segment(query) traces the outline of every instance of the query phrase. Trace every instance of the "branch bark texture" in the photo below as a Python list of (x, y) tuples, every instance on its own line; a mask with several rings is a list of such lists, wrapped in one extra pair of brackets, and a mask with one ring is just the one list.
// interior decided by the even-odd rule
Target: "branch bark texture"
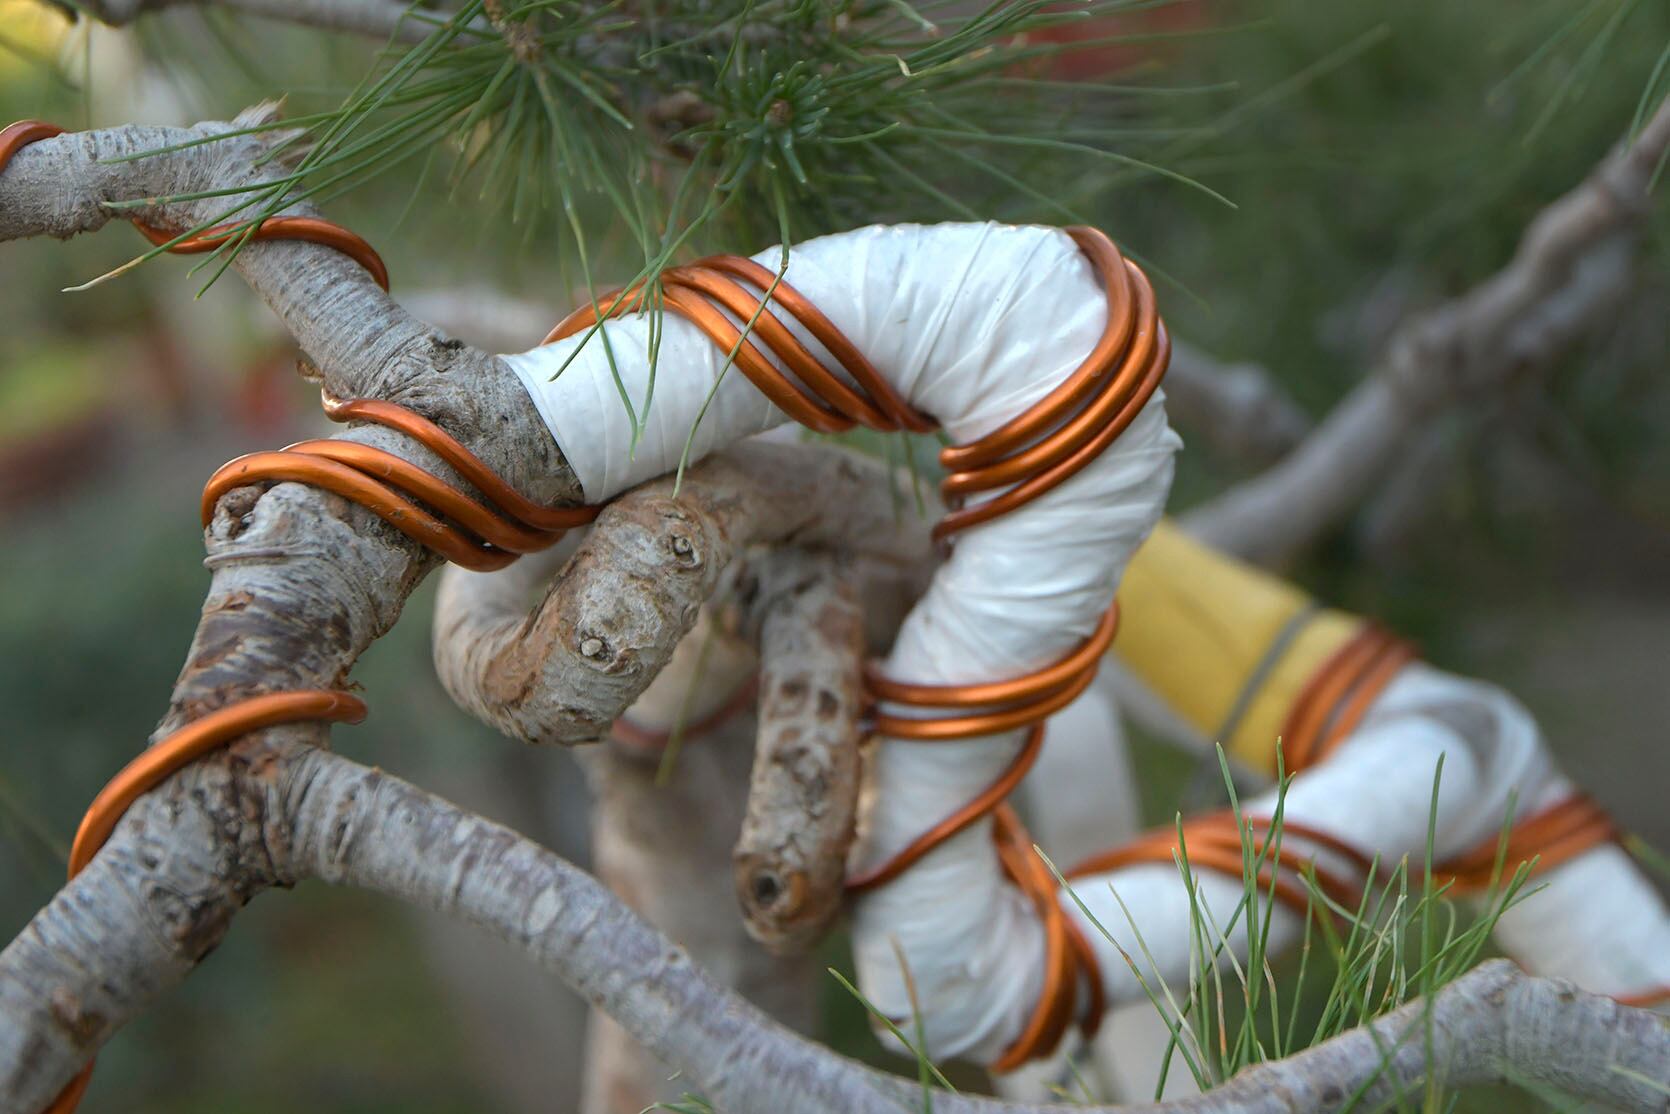
[[(295, 756), (326, 741), (321, 728), (305, 725), (250, 734), (225, 751), (190, 766), (133, 806), (102, 853), (0, 955), (0, 1094), (8, 1109), (37, 1112), (115, 1029), (180, 980), (219, 941), (235, 912), (258, 891), (285, 879), (286, 836), (275, 801), (289, 786)], [(198, 629), (157, 736), (243, 697), (269, 692), (340, 687), (357, 656), (396, 621), (407, 596), (436, 563), (432, 556), (361, 508), (310, 487), (283, 484), (233, 492), (222, 500), (206, 535), (211, 582)], [(578, 488), (518, 382), (499, 361), (444, 337), (403, 313), (356, 265), (321, 245), (270, 242), (250, 245), (236, 267), (296, 335), (333, 395), (397, 401), (445, 426), (511, 483), (541, 502), (573, 501)], [(133, 127), (62, 136), (25, 147), (0, 177), (0, 241), (40, 235), (64, 237), (100, 228), (116, 214), (110, 203), (257, 184), (281, 167), (254, 170), (271, 137), (247, 135), (147, 157), (127, 158), (227, 131), (225, 123), (187, 129)], [(161, 228), (185, 228), (217, 219), (223, 199), (151, 204), (137, 212)], [(462, 480), (426, 451), (385, 429), (365, 426), (342, 435), (395, 453), (458, 484)], [(238, 125), (267, 119), (265, 108), (239, 119)]]
[[(190, 972), (255, 892), (309, 878), (358, 885), (491, 928), (558, 973), (726, 1111), (895, 1110), (920, 1102), (911, 1084), (846, 1061), (785, 1031), (706, 975), (584, 873), (512, 833), (383, 774), (329, 754), (317, 726), (262, 731), (183, 771), (135, 805), (96, 860), (0, 954), (0, 1106), (35, 1114), (113, 1031)], [(850, 458), (789, 472), (767, 446), (743, 446), (691, 473), (677, 498), (664, 480), (611, 507), (544, 602), (520, 622), (542, 630), (540, 639), (506, 640), (459, 667), (458, 675), (514, 686), (492, 702), (512, 735), (557, 741), (589, 740), (638, 696), (670, 654), (731, 556), (748, 545), (898, 538), (885, 488)], [(390, 626), (436, 559), (358, 507), (307, 486), (282, 484), (228, 494), (207, 532), (210, 593), (161, 732), (253, 693), (342, 685), (357, 656)], [(1495, 965), (1469, 976), (1433, 1000), (1291, 1060), (1253, 1071), (1175, 1110), (1338, 1110), (1359, 1086), (1380, 1097), (1382, 1048), (1393, 1045), (1393, 1079), (1406, 1085), (1430, 1072), (1459, 1085), (1505, 1074), (1585, 1093), (1628, 1110), (1663, 1110), (1670, 1079), (1670, 1034), (1658, 1019)], [(254, 243), (240, 255), (237, 267), (298, 338), (333, 395), (394, 400), (443, 425), (511, 483), (542, 503), (576, 500), (579, 487), (520, 384), (500, 361), (443, 336), (402, 312), (352, 263), (316, 244)], [(123, 128), (47, 140), (23, 150), (0, 178), (0, 240), (91, 231), (112, 219), (111, 203), (261, 183), (268, 140), (252, 135), (127, 161), (112, 161), (228, 130), (212, 123), (192, 129)], [(1635, 147), (1603, 168), (1604, 198), (1583, 196), (1527, 239), (1534, 277), (1479, 298), (1477, 312), (1498, 321), (1553, 283), (1589, 236), (1627, 228), (1646, 183), (1639, 151), (1670, 142), (1670, 112), (1661, 112)], [(460, 483), (428, 452), (379, 427), (345, 433)], [(145, 220), (174, 229), (220, 217), (212, 200), (142, 207)], [(940, 1095), (940, 1111), (1039, 1109)], [(1429, 1026), (1441, 1034), (1432, 1064), (1415, 1034)]]
[[(689, 1086), (726, 1114), (776, 1114), (783, 1110), (898, 1114), (923, 1102), (915, 1084), (845, 1059), (784, 1029), (697, 969), (684, 952), (621, 905), (599, 882), (530, 842), (387, 775), (325, 752), (314, 752), (290, 802), (298, 871), (330, 881), (355, 885), (465, 918), (507, 938), (571, 984), (659, 1057), (680, 1067)], [(1507, 1079), (1583, 1094), (1626, 1111), (1663, 1114), (1670, 1085), (1670, 1022), (1578, 990), (1565, 982), (1532, 978), (1505, 961), (1493, 961), (1457, 980), (1426, 1003), (1412, 1003), (1365, 1027), (1283, 1061), (1251, 1068), (1214, 1091), (1174, 1103), (1070, 1109), (1108, 1114), (1246, 1114), (1341, 1111), (1361, 1101), (1366, 1109), (1418, 1088), (1429, 1075), (1455, 1088)], [(935, 1093), (933, 1109), (949, 1114), (1032, 1114), (1065, 1109)]]
[(861, 669), (865, 648), (864, 618), (854, 580), (832, 555), (789, 551), (773, 554), (758, 582), (754, 606), (760, 615), (760, 721), (746, 814), (734, 855), (734, 882), (750, 934), (776, 952), (805, 951), (822, 938), (841, 908), (848, 851), (854, 838), (860, 774), (861, 718), (865, 711)]

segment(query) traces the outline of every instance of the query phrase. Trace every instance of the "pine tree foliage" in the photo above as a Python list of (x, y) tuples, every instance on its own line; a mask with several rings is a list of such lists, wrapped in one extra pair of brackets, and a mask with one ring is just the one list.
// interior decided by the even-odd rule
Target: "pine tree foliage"
[(561, 214), (555, 246), (588, 277), (596, 240), (623, 236), (643, 261), (645, 278), (690, 246), (784, 241), (873, 220), (999, 216), (1019, 198), (1063, 221), (1084, 218), (1053, 189), (1064, 169), (1101, 180), (1112, 175), (1167, 176), (1212, 193), (1144, 158), (1171, 134), (1154, 123), (1154, 103), (1199, 91), (1149, 84), (1066, 83), (1050, 78), (1050, 60), (1063, 52), (1152, 36), (1142, 29), (1067, 42), (1047, 35), (1061, 27), (1159, 7), (1154, 0), (1001, 0), (980, 9), (952, 0), (729, 0), (674, 0), (645, 5), (567, 0), (471, 0), (446, 15), (413, 7), (406, 20), (427, 30), (418, 42), (390, 42), (373, 69), (337, 107), (271, 125), (295, 130), (280, 147), (295, 166), (259, 192), (229, 200), (228, 217), (252, 220), (301, 199), (324, 201), (382, 174), (443, 174), (531, 229), (541, 212)]

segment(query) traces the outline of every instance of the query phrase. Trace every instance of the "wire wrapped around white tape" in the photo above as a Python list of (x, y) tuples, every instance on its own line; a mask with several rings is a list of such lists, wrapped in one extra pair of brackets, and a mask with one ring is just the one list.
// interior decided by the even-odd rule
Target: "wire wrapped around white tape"
[[(1499, 834), (1509, 810), (1522, 819), (1562, 799), (1572, 788), (1554, 767), (1535, 721), (1515, 699), (1497, 687), (1412, 663), (1395, 677), (1354, 733), (1328, 760), (1294, 778), (1285, 798), (1285, 819), (1337, 836), (1370, 856), (1379, 855), (1385, 870), (1407, 855), (1413, 884), (1419, 884), (1439, 759), (1443, 759), (1434, 826), (1434, 856), (1441, 861)], [(1500, 920), (1496, 938), (1511, 956), (1535, 973), (1563, 976), (1594, 992), (1629, 996), (1670, 984), (1670, 910), (1627, 855), (1608, 844), (1537, 876), (1522, 901)], [(1189, 893), (1175, 868), (1146, 864), (1075, 880), (1074, 890), (1129, 955), (1144, 956), (1135, 939), (1139, 932), (1146, 946), (1143, 977), (1185, 987), (1192, 964)], [(1122, 955), (1071, 905), (1097, 951), (1111, 1004), (1146, 996)], [(1202, 871), (1197, 877), (1203, 902), (1219, 924), (1228, 924), (1245, 891), (1240, 879)], [(1295, 941), (1303, 927), (1298, 914), (1278, 904), (1271, 911), (1270, 949), (1279, 950)], [(1269, 817), (1276, 797), (1269, 793), (1245, 804), (1247, 815)], [(1348, 866), (1320, 848), (1321, 865)], [(1306, 845), (1291, 833), (1283, 842), (1290, 847)]]
[[(1090, 266), (1066, 233), (1049, 228), (969, 224), (872, 227), (796, 245), (785, 278), (829, 317), (912, 404), (938, 419), (954, 442), (972, 441), (1026, 410), (1070, 374), (1096, 343), (1105, 324), (1106, 300)], [(1071, 479), (1009, 515), (965, 532), (899, 633), (885, 672), (903, 683), (965, 683), (1013, 678), (1057, 660), (1090, 634), (1108, 606), (1128, 558), (1156, 522), (1168, 492), (1178, 438), (1167, 428), (1158, 392), (1115, 444)], [(864, 992), (881, 1011), (898, 1017), (912, 1013), (899, 958), (911, 967), (932, 1053), (992, 1059), (1014, 1039), (1039, 994), (1043, 940), (1034, 913), (1001, 876), (987, 821), (944, 843), (895, 881), (858, 902), (853, 940)], [(593, 503), (675, 467), (710, 390), (713, 398), (690, 443), (692, 459), (786, 421), (737, 371), (719, 380), (726, 355), (689, 323), (667, 314), (654, 399), (636, 452), (609, 355), (630, 399), (648, 394), (648, 320), (638, 316), (612, 322), (577, 353), (584, 335), (506, 359), (526, 386)], [(987, 787), (1016, 755), (1021, 736), (1012, 734), (952, 744), (881, 742), (875, 756), (877, 800), (864, 854), (883, 859)], [(781, 254), (772, 248), (755, 258), (775, 271)], [(814, 354), (823, 349), (784, 316)]]

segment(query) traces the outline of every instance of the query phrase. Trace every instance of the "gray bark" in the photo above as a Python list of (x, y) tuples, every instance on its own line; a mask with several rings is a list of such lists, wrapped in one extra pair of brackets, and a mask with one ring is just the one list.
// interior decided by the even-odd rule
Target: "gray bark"
[(753, 608), (759, 616), (760, 675), (759, 725), (746, 814), (734, 852), (734, 884), (749, 933), (774, 951), (785, 954), (804, 952), (821, 939), (841, 909), (848, 852), (855, 834), (860, 775), (861, 716), (864, 712), (862, 665), (865, 648), (864, 614), (853, 576), (831, 555), (786, 551), (774, 555), (755, 582)]
[[(322, 751), (308, 756), (309, 773), (289, 800), (298, 868), (330, 882), (358, 886), (463, 918), (507, 938), (573, 986), (661, 1059), (678, 1066), (688, 1087), (728, 1114), (776, 1114), (782, 1110), (896, 1113), (922, 1106), (915, 1083), (859, 1065), (789, 1032), (698, 969), (685, 952), (630, 912), (596, 880), (522, 838), (384, 774)], [(1505, 961), (1493, 961), (1464, 976), (1425, 1002), (1411, 1003), (1367, 1026), (1283, 1061), (1251, 1068), (1212, 1092), (1171, 1103), (1114, 1107), (1078, 1106), (1071, 1110), (1203, 1114), (1344, 1110), (1360, 1088), (1364, 1109), (1420, 1086), (1428, 1075), (1453, 1088), (1510, 1079), (1587, 1096), (1626, 1111), (1662, 1113), (1670, 1096), (1670, 1021), (1554, 981), (1530, 977)], [(1018, 1113), (1063, 1109), (936, 1093), (932, 1106), (943, 1114)]]
[[(37, 1111), (113, 1031), (186, 975), (220, 939), (235, 912), (258, 891), (286, 880), (287, 834), (274, 802), (289, 789), (296, 756), (328, 741), (319, 725), (301, 725), (255, 733), (183, 771), (134, 805), (103, 852), (0, 953), (0, 1098), (7, 1110)], [(196, 635), (155, 738), (209, 711), (258, 693), (341, 686), (358, 654), (395, 622), (408, 595), (437, 562), (413, 542), (347, 501), (299, 484), (233, 491), (223, 499), (206, 536), (211, 583)], [(292, 243), (257, 243), (238, 256), (238, 270), (294, 332), (333, 395), (396, 400), (440, 423), (531, 498), (553, 503), (575, 499), (578, 487), (517, 379), (495, 359), (442, 336), (400, 311), (358, 266), (326, 247)], [(192, 129), (122, 128), (48, 139), (20, 151), (0, 179), (0, 240), (95, 231), (113, 217), (108, 203), (260, 181), (250, 167), (267, 146), (260, 136), (242, 137), (130, 162), (107, 160), (226, 130), (227, 125), (205, 124)], [(459, 482), (441, 462), (397, 434), (365, 426), (342, 435), (387, 450)], [(147, 206), (144, 220), (180, 229), (218, 217), (222, 200)]]
[(539, 743), (593, 741), (644, 692), (692, 625), (729, 563), (749, 545), (845, 545), (877, 560), (913, 567), (922, 554), (917, 539), (900, 533), (880, 465), (847, 451), (755, 442), (735, 446), (687, 474), (676, 499), (671, 478), (650, 482), (602, 512), (588, 541), (530, 613), (520, 609), (496, 613), (485, 630), (478, 610), (450, 598), (470, 581), (464, 574), (450, 575), (444, 583), (441, 608), (449, 618), (436, 629), (437, 666), (444, 687), (462, 707), (511, 737)]
[(1555, 357), (1602, 320), (1628, 278), (1650, 206), (1651, 180), (1670, 147), (1670, 99), (1666, 99), (1638, 134), (1622, 143), (1581, 184), (1545, 209), (1529, 226), (1513, 259), (1503, 269), (1463, 295), (1409, 322), (1394, 335), (1385, 363), (1359, 385), (1304, 442), (1278, 464), (1184, 516), (1184, 525), (1201, 540), (1259, 563), (1277, 566), (1307, 548), (1323, 531), (1342, 520), (1387, 471), (1438, 409), (1492, 396), (1543, 371)]

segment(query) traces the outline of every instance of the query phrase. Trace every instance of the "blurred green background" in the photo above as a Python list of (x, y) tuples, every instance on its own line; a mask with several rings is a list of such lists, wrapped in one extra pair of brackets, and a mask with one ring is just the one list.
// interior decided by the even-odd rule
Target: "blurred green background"
[[(1234, 200), (1235, 210), (1168, 183), (1065, 182), (1062, 189), (1169, 280), (1160, 293), (1175, 332), (1225, 360), (1258, 362), (1318, 416), (1372, 367), (1392, 327), (1504, 264), (1530, 216), (1577, 181), (1628, 127), (1670, 36), (1670, 6), (1633, 0), (1269, 3), (1182, 4), (1183, 18), (1111, 61), (1139, 77), (1218, 90), (1132, 109), (1167, 130), (1157, 153)], [(128, 260), (141, 242), (119, 225), (78, 241), (6, 244), (0, 252), (0, 709), (0, 938), (10, 939), (59, 885), (62, 851), (85, 804), (161, 715), (206, 586), (195, 501), (201, 480), (224, 458), (316, 430), (314, 392), (289, 372), (294, 354), (244, 288), (229, 278), (199, 298), (189, 262), (166, 258), (84, 294), (58, 292)], [(1660, 738), (1670, 705), (1670, 376), (1670, 281), (1667, 204), (1655, 216), (1637, 288), (1607, 327), (1563, 360), (1546, 388), (1462, 408), (1430, 433), (1412, 512), (1376, 500), (1305, 563), (1300, 578), (1334, 601), (1381, 617), (1420, 641), (1440, 666), (1507, 684), (1536, 712), (1563, 764), (1649, 842), (1670, 846), (1670, 752)], [(313, 886), (257, 899), (201, 973), (108, 1047), (87, 1110), (403, 1113), (572, 1108), (582, 1014), (558, 984), (529, 975), (523, 991), (548, 996), (577, 1025), (566, 1047), (522, 1046), (460, 1004), (459, 984), (488, 976), (458, 959), (488, 945), (367, 897)], [(363, 45), (195, 10), (171, 12), (128, 32), (75, 28), (34, 0), (0, 0), (0, 118), (43, 117), (70, 126), (222, 118), (263, 97), (330, 98), (366, 63)], [(584, 861), (584, 793), (565, 755), (525, 755), (454, 710), (431, 677), (427, 587), (357, 672), (374, 710), (366, 726), (336, 732), (341, 749), (519, 824)], [(426, 184), (408, 209), (409, 181), (383, 180), (330, 206), (388, 257), (398, 293), (444, 289), (502, 291), (567, 311), (566, 285), (540, 249), (547, 226), (512, 226), (492, 204)], [(1139, 739), (1151, 819), (1170, 817), (1186, 761)], [(1176, 496), (1179, 507), (1220, 490), (1245, 470), (1190, 443)], [(840, 1048), (875, 1055), (853, 1005), (831, 984), (829, 1014)], [(1046, 220), (1022, 196), (993, 200), (993, 215)], [(507, 801), (503, 782), (534, 783)]]

